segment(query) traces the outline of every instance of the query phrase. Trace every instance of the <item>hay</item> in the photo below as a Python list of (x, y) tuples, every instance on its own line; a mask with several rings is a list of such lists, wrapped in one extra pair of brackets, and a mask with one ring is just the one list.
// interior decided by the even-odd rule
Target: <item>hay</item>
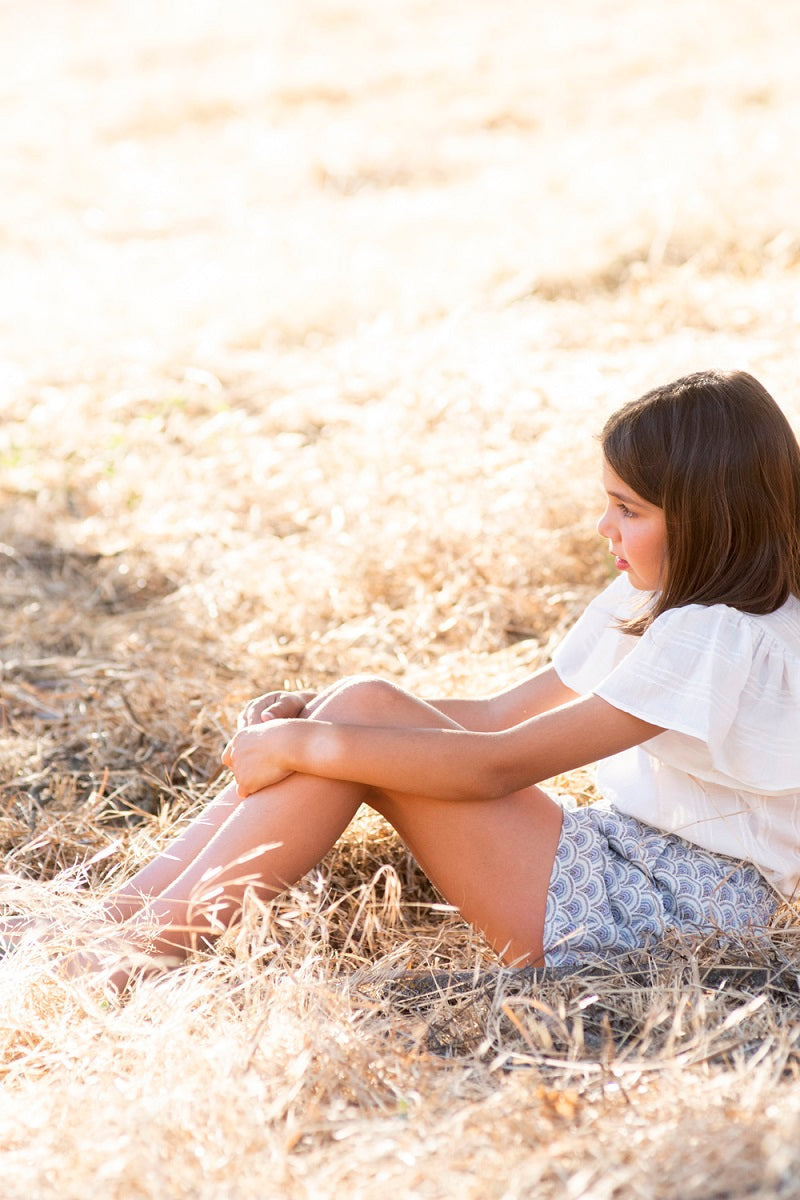
[[(799, 103), (793, 4), (687, 3), (526, 5), (309, 3), (212, 5), (39, 0), (35, 26), (24, 7), (3, 5), (0, 59), (4, 84), (0, 378), (0, 841), (5, 857), (1, 903), (51, 923), (50, 952), (32, 937), (0, 965), (0, 1164), (5, 1197), (378, 1197), (669, 1197), (800, 1196), (797, 917), (789, 911), (764, 940), (741, 946), (675, 944), (649, 960), (599, 965), (563, 979), (500, 971), (486, 946), (447, 909), (382, 821), (363, 813), (319, 870), (268, 909), (252, 902), (217, 954), (142, 981), (122, 1005), (64, 968), (105, 890), (142, 865), (219, 787), (219, 751), (247, 697), (281, 685), (318, 687), (346, 672), (377, 671), (428, 695), (477, 694), (507, 685), (537, 667), (607, 575), (604, 547), (592, 532), (597, 493), (595, 433), (610, 409), (653, 383), (705, 365), (746, 367), (765, 381), (797, 424), (798, 183), (786, 165)], [(581, 803), (594, 795), (591, 771), (552, 781), (552, 791)]]

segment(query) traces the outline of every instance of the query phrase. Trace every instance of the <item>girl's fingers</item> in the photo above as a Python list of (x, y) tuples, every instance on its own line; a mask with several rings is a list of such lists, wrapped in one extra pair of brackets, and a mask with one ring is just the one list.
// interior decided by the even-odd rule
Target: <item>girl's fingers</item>
[(236, 726), (241, 729), (253, 724), (260, 723), (264, 718), (263, 714), (270, 706), (280, 699), (280, 693), (273, 692), (259, 696), (248, 702), (241, 711)]
[(262, 722), (267, 720), (293, 718), (298, 717), (304, 706), (302, 698), (292, 693), (283, 694), (265, 708), (260, 717)]
[(231, 736), (230, 741), (222, 752), (222, 759), (224, 766), (233, 771), (234, 775), (236, 774), (236, 769), (234, 766), (234, 752), (237, 743), (241, 745), (243, 729)]
[(300, 716), (309, 700), (313, 698), (313, 692), (271, 692), (258, 697), (249, 702), (240, 713), (237, 724), (239, 730), (274, 719), (294, 718)]

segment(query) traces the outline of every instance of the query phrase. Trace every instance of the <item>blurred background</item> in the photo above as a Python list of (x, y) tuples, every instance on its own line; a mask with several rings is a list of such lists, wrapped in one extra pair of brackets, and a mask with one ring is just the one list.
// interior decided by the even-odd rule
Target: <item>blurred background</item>
[[(571, 327), (573, 348), (673, 337), (683, 331), (746, 336), (760, 317), (774, 338), (797, 316), (790, 280), (798, 259), (798, 184), (792, 153), (798, 131), (797, 8), (790, 1), (690, 0), (567, 0), (560, 4), (391, 0), (378, 6), (343, 0), (192, 2), (42, 0), (34, 7), (4, 0), (2, 19), (2, 345), (6, 383), (52, 369), (75, 372), (238, 360), (241, 364), (352, 338), (379, 319), (400, 337), (440, 320), (527, 303), (530, 342), (556, 349)], [(588, 299), (607, 305), (577, 323), (574, 302)], [(552, 320), (561, 302), (571, 318)]]
[(52, 732), (23, 689), (58, 691), (69, 672), (81, 672), (69, 696), (51, 704), (91, 762), (79, 795), (121, 746), (128, 788), (143, 790), (130, 738), (154, 736), (166, 763), (191, 750), (207, 774), (240, 697), (286, 683), (316, 686), (348, 671), (376, 670), (424, 690), (486, 690), (539, 663), (610, 570), (594, 525), (598, 498), (596, 433), (609, 410), (656, 383), (708, 365), (752, 369), (795, 420), (800, 413), (795, 346), (800, 304), (800, 175), (795, 167), (800, 89), (796, 60), (800, 13), (792, 0), (566, 0), (562, 3), (394, 0), (229, 1), (38, 0), (36, 5), (0, 2), (0, 540), (5, 545), (3, 659), (14, 762), (37, 763)]
[[(346, 673), (374, 671), (429, 695), (486, 694), (536, 668), (612, 570), (595, 526), (600, 499), (597, 433), (610, 410), (654, 385), (708, 365), (752, 370), (800, 428), (796, 337), (800, 312), (800, 8), (795, 0), (292, 0), (0, 0), (0, 835), (3, 911), (35, 913), (74, 941), (106, 885), (142, 865), (221, 784), (219, 753), (246, 698), (284, 685), (317, 688)], [(3, 960), (0, 981), (2, 1195), (10, 1197), (192, 1197), (429, 1196), (683, 1197), (797, 1195), (799, 1111), (795, 972), (767, 970), (710, 977), (686, 950), (640, 974), (550, 982), (540, 998), (456, 993), (405, 1006), (382, 982), (410, 968), (471, 971), (496, 961), (436, 895), (386, 826), (363, 812), (319, 870), (267, 910), (253, 905), (225, 948), (110, 1004), (90, 978), (70, 978), (36, 939)], [(593, 796), (590, 770), (547, 782), (553, 793), (581, 801)], [(772, 951), (796, 966), (796, 926), (772, 931)]]

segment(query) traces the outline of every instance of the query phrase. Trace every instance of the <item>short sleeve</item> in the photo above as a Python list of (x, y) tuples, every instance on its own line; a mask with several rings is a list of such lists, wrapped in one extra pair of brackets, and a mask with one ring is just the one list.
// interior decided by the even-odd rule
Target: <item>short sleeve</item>
[(622, 632), (619, 627), (619, 621), (633, 614), (635, 604), (640, 601), (641, 594), (632, 587), (625, 576), (620, 576), (593, 600), (553, 653), (552, 664), (563, 683), (579, 694), (589, 694), (618, 665), (637, 643), (638, 639)]
[[(715, 777), (725, 777), (747, 787), (770, 791), (796, 789), (800, 780), (800, 657), (759, 623), (759, 619), (725, 606), (690, 605), (669, 610), (658, 617), (632, 648), (592, 690), (615, 707), (674, 733), (691, 737), (704, 745), (698, 760), (708, 762)], [(670, 736), (669, 732), (650, 740), (648, 750), (659, 758), (661, 746), (668, 758)]]

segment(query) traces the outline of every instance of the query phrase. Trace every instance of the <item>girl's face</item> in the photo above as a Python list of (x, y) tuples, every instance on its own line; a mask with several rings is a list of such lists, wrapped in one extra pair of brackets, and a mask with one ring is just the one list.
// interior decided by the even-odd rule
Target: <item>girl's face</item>
[(661, 587), (666, 558), (666, 529), (663, 509), (643, 499), (620, 479), (605, 459), (603, 469), (603, 484), (607, 499), (606, 509), (598, 523), (598, 532), (609, 541), (609, 549), (619, 570), (626, 571), (632, 585), (639, 590), (654, 591)]

